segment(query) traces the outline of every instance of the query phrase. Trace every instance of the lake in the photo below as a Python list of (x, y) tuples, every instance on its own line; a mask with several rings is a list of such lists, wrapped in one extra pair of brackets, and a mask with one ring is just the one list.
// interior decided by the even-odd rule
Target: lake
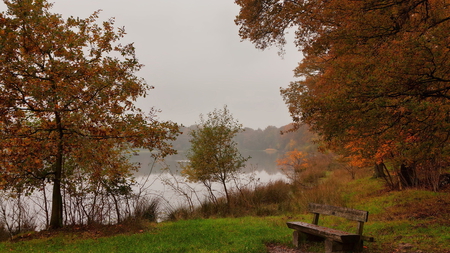
[[(134, 174), (137, 182), (146, 183), (148, 191), (152, 196), (161, 198), (165, 205), (170, 205), (167, 207), (177, 207), (186, 204), (186, 199), (179, 194), (181, 189), (195, 198), (199, 197), (198, 201), (207, 194), (203, 185), (199, 184), (186, 182), (179, 174), (180, 169), (179, 162), (187, 161), (185, 154), (180, 151), (178, 154), (166, 157), (163, 161), (155, 162), (148, 150), (141, 150), (131, 157), (131, 161), (140, 164), (140, 169)], [(286, 176), (282, 174), (276, 165), (276, 161), (282, 153), (275, 152), (255, 151), (245, 151), (240, 153), (245, 157), (252, 157), (247, 161), (245, 169), (243, 168), (238, 180), (240, 185), (250, 185), (252, 186), (278, 180), (286, 180)], [(221, 185), (216, 184), (214, 188), (218, 197), (222, 195), (223, 189)], [(163, 172), (161, 168), (168, 167), (170, 172)], [(229, 187), (233, 188), (233, 183)]]
[[(254, 170), (264, 172), (264, 174), (272, 175), (276, 175), (280, 174), (280, 170), (277, 169), (276, 162), (277, 158), (281, 155), (277, 152), (253, 151), (244, 151), (242, 153), (243, 157), (250, 157), (246, 164), (246, 168), (243, 169), (244, 172), (249, 172)], [(162, 173), (160, 168), (165, 167), (159, 162), (155, 163), (148, 150), (139, 150), (136, 154), (131, 157), (131, 161), (134, 162), (139, 163), (141, 167), (139, 171), (134, 174), (137, 176), (141, 176), (146, 175), (149, 173), (155, 174)], [(178, 154), (169, 156), (165, 158), (165, 164), (169, 166), (170, 170), (175, 171), (178, 166), (178, 162), (187, 160), (185, 153), (181, 151)]]
[[(155, 162), (151, 156), (149, 151), (141, 150), (131, 157), (131, 161), (140, 164), (140, 169), (134, 174), (137, 184), (135, 184), (133, 189), (136, 194), (142, 197), (144, 196), (159, 199), (161, 217), (164, 217), (167, 211), (176, 209), (181, 206), (186, 207), (190, 201), (192, 205), (197, 205), (206, 198), (207, 194), (204, 186), (198, 183), (191, 183), (186, 181), (179, 173), (180, 169), (178, 165), (179, 161), (187, 161), (183, 152), (168, 157), (163, 161)], [(247, 151), (241, 153), (245, 157), (251, 156), (238, 178), (228, 185), (229, 190), (236, 186), (251, 188), (272, 181), (287, 179), (277, 168), (275, 160), (279, 157), (280, 153), (267, 153), (263, 151)], [(38, 230), (45, 228), (46, 214), (43, 209), (45, 207), (39, 202), (43, 200), (42, 191), (36, 191), (29, 195), (25, 195), (19, 200), (14, 198), (4, 199), (0, 198), (1, 207), (6, 211), (0, 217), (7, 220), (15, 226), (17, 211), (20, 204), (20, 210), (27, 210), (22, 214), (34, 222)], [(66, 206), (70, 212), (74, 212), (73, 216), (80, 222), (86, 222), (86, 214), (79, 210), (93, 210), (98, 207), (95, 203), (93, 194), (87, 193), (87, 196), (66, 199), (66, 204), (71, 205), (75, 203), (75, 207)], [(111, 219), (104, 222), (114, 221), (115, 213), (107, 210), (113, 210), (111, 199), (106, 196), (106, 201), (103, 206), (100, 206), (101, 214)], [(213, 185), (214, 196), (218, 197), (223, 196), (223, 186), (217, 183)], [(48, 197), (52, 190), (51, 183), (45, 187), (47, 194), (47, 206), (50, 207), (50, 200)], [(160, 169), (168, 167), (170, 169), (164, 172)], [(119, 206), (125, 208), (124, 201)]]

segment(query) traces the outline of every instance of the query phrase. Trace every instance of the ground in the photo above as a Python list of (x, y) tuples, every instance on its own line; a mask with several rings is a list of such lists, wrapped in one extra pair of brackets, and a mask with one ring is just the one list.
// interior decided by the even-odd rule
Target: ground
[(269, 253), (307, 253), (307, 252), (296, 249), (294, 249), (287, 247), (283, 245), (273, 244), (270, 244), (266, 245), (266, 246)]

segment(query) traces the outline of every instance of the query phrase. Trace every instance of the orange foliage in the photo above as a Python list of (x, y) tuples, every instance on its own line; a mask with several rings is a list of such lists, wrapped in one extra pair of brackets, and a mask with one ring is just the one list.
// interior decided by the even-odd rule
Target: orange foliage
[(259, 49), (273, 45), (282, 46), (286, 43), (284, 36), (288, 28), (296, 28), (296, 45), (302, 50), (304, 57), (295, 72), (300, 79), (281, 91), (295, 124), (308, 124), (330, 148), (349, 158), (354, 165), (362, 166), (377, 161), (388, 160), (409, 166), (420, 163), (425, 168), (442, 167), (450, 160), (449, 115), (450, 99), (450, 50), (448, 36), (450, 29), (450, 4), (444, 0), (411, 1), (405, 0), (387, 2), (366, 0), (360, 1), (338, 0), (298, 1), (236, 0), (241, 10), (235, 21), (240, 27), (239, 33), (243, 39), (250, 39)]
[(308, 167), (307, 159), (306, 158), (306, 154), (302, 152), (295, 149), (296, 150), (292, 151), (286, 152), (283, 158), (277, 159), (277, 165), (283, 172), (287, 177), (295, 182), (299, 179), (299, 174), (303, 171)]
[(24, 1), (4, 1), (9, 11), (0, 15), (0, 72), (0, 188), (21, 191), (25, 191), (40, 187), (45, 182), (52, 181), (54, 186), (53, 197), (52, 227), (62, 226), (62, 206), (61, 187), (70, 187), (75, 177), (82, 175), (91, 183), (108, 181), (113, 182), (116, 177), (127, 177), (136, 166), (128, 163), (125, 150), (132, 148), (143, 148), (158, 151), (161, 156), (175, 152), (167, 141), (174, 139), (178, 132), (178, 126), (170, 122), (157, 122), (153, 111), (148, 116), (132, 104), (137, 98), (146, 94), (151, 88), (140, 78), (133, 74), (141, 69), (142, 65), (136, 60), (133, 44), (123, 45), (118, 43), (125, 33), (123, 29), (114, 29), (114, 20), (110, 19), (101, 25), (97, 24), (98, 12), (86, 19), (69, 18), (65, 20), (60, 16), (49, 11), (51, 5), (45, 1), (22, 0)]

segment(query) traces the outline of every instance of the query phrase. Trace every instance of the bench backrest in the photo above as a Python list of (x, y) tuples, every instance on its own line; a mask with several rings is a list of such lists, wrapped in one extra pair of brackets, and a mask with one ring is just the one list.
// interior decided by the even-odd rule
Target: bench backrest
[(368, 216), (369, 212), (365, 211), (347, 208), (320, 204), (313, 203), (309, 203), (308, 207), (308, 211), (314, 214), (314, 218), (312, 223), (316, 225), (318, 224), (319, 214), (331, 215), (345, 218), (351, 220), (360, 222), (357, 230), (357, 234), (362, 235), (362, 233), (364, 222), (368, 222)]
[(309, 203), (308, 208), (309, 212), (313, 213), (317, 213), (321, 214), (330, 215), (341, 217), (351, 220), (365, 222), (369, 221), (368, 220), (368, 211), (365, 211), (347, 208), (320, 204), (313, 203)]

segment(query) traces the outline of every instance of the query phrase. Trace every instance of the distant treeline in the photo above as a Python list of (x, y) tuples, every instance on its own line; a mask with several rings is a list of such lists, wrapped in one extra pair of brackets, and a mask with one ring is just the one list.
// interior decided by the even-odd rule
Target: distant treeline
[[(306, 126), (302, 126), (297, 130), (291, 133), (287, 130), (292, 129), (292, 125), (287, 125), (280, 128), (273, 126), (267, 126), (264, 130), (260, 129), (255, 130), (251, 128), (245, 128), (245, 130), (237, 135), (235, 139), (238, 144), (239, 149), (244, 150), (258, 150), (275, 149), (281, 151), (290, 151), (296, 149), (306, 151), (315, 151), (317, 146), (313, 142), (314, 138), (314, 134), (311, 133)], [(174, 148), (178, 150), (186, 150), (190, 148), (190, 143), (189, 141), (190, 137), (188, 133), (193, 129), (196, 129), (196, 124), (189, 127), (183, 127), (182, 130), (183, 134), (179, 136), (175, 142), (173, 142)]]

